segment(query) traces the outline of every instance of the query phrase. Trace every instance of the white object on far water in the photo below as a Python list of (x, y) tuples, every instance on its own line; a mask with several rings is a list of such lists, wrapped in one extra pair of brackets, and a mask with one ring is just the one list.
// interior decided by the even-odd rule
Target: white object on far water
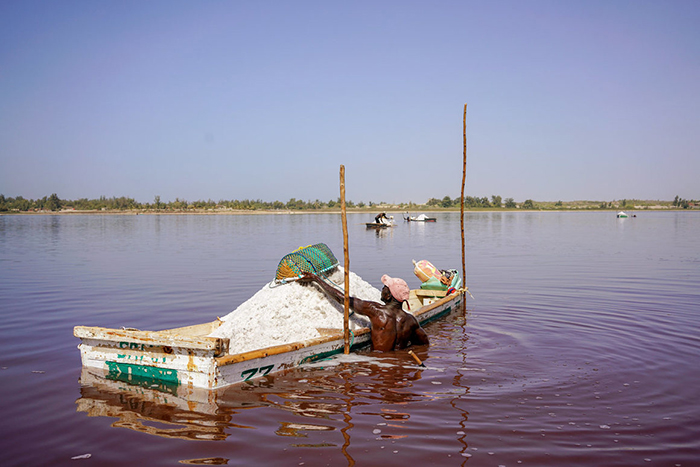
[(83, 459), (87, 459), (91, 457), (91, 454), (89, 453), (85, 454), (72, 457), (71, 459), (74, 460)]
[[(343, 306), (330, 297), (315, 284), (303, 285), (297, 282), (292, 282), (287, 284), (271, 287), (268, 283), (252, 297), (226, 316), (220, 319), (224, 322), (209, 336), (230, 338), (229, 353), (233, 354), (320, 337), (317, 328), (328, 328), (343, 329)], [(350, 295), (365, 300), (380, 302), (381, 292), (350, 271)], [(369, 321), (363, 317), (353, 313), (350, 318), (350, 330), (369, 326)], [(331, 281), (344, 286), (343, 268), (339, 267), (330, 277)]]

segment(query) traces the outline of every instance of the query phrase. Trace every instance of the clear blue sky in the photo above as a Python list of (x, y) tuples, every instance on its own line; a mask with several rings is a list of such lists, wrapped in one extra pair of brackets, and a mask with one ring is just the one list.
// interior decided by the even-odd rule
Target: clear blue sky
[(188, 199), (328, 200), (338, 198), (339, 165), (345, 164), (347, 198), (354, 201), (425, 202), (431, 197), (459, 197), (462, 174), (462, 111), (467, 102), (468, 172), (466, 194), (538, 201), (700, 198), (700, 1), (633, 0), (537, 1), (185, 1), (55, 1), (7, 0), (0, 3), (0, 194), (36, 199), (54, 193), (65, 199), (129, 196), (141, 201)]

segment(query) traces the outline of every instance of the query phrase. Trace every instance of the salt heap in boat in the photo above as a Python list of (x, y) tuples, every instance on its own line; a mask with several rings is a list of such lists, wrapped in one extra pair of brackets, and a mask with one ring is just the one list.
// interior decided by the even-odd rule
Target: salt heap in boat
[[(317, 328), (330, 328), (343, 329), (343, 306), (327, 295), (316, 284), (303, 285), (297, 282), (293, 282), (271, 288), (269, 283), (236, 309), (222, 318), (223, 323), (210, 336), (230, 339), (229, 353), (233, 354), (320, 337)], [(350, 271), (350, 295), (361, 299), (380, 302), (381, 292)], [(363, 327), (369, 327), (369, 322), (365, 317), (353, 314), (350, 319), (350, 329), (354, 330)], [(344, 272), (341, 266), (328, 278), (335, 284), (344, 284)]]

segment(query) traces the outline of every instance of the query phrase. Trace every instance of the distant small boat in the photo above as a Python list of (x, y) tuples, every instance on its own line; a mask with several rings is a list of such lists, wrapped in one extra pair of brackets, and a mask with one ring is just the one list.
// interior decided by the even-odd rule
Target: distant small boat
[(411, 222), (436, 222), (436, 218), (433, 217), (429, 217), (424, 214), (421, 214), (417, 216), (406, 216), (404, 217), (406, 221)]
[(628, 218), (628, 216), (625, 212), (621, 211), (617, 213), (617, 218)]
[(385, 212), (375, 217), (375, 221), (365, 224), (367, 228), (381, 229), (394, 226), (393, 216), (387, 216)]

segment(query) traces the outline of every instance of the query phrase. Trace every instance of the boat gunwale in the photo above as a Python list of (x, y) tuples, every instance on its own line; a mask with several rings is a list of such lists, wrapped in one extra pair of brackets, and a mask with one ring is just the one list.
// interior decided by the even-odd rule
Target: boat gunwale
[(89, 339), (113, 342), (126, 341), (141, 344), (156, 346), (166, 346), (185, 349), (211, 351), (218, 355), (227, 352), (230, 342), (228, 338), (204, 336), (195, 336), (177, 333), (177, 328), (159, 331), (148, 331), (85, 326), (74, 326), (74, 336), (83, 339)]

